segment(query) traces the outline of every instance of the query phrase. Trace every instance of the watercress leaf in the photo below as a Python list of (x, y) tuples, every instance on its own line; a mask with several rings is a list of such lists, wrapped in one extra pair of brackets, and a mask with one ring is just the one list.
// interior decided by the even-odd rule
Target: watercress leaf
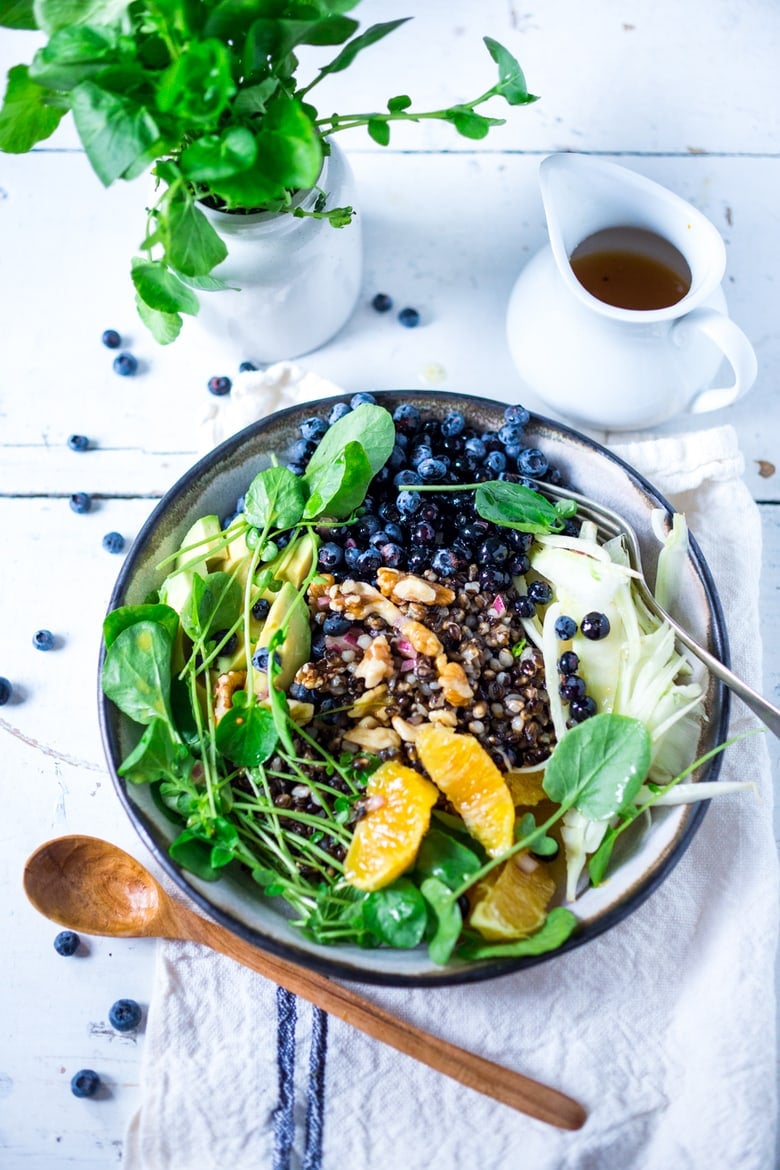
[(79, 25), (62, 29), (53, 35), (47, 44), (37, 51), (30, 66), (30, 77), (48, 88), (56, 90), (67, 90), (103, 71), (108, 62), (116, 58), (116, 40), (105, 30)]
[(55, 131), (66, 110), (54, 108), (45, 104), (51, 97), (51, 92), (31, 79), (27, 65), (16, 65), (9, 70), (6, 90), (3, 105), (0, 111), (0, 149), (8, 153), (26, 153), (37, 143), (49, 137)]
[(348, 517), (363, 501), (373, 476), (371, 465), (360, 442), (349, 442), (334, 462), (315, 468), (314, 472), (303, 477), (310, 493), (303, 514), (305, 520), (322, 516), (339, 519)]
[(322, 19), (311, 25), (305, 36), (300, 39), (299, 43), (323, 46), (341, 44), (356, 32), (359, 27), (359, 21), (337, 14), (333, 14)]
[(255, 0), (223, 0), (215, 5), (209, 5), (212, 9), (206, 20), (203, 31), (208, 37), (218, 37), (224, 40), (240, 40), (255, 19), (260, 15), (267, 6)]
[(196, 295), (161, 261), (152, 261), (136, 257), (132, 261), (131, 276), (138, 295), (149, 307), (163, 313), (174, 314), (181, 312), (196, 315), (199, 309), (199, 305)]
[(475, 140), (486, 137), (491, 127), (504, 124), (504, 120), (492, 118), (482, 115), (467, 107), (456, 106), (449, 108), (446, 112), (446, 118), (462, 136)]
[(226, 129), (222, 135), (208, 134), (195, 139), (182, 153), (180, 160), (181, 172), (194, 182), (207, 183), (213, 180), (230, 177), (250, 167), (257, 159), (257, 144), (254, 136), (248, 128), (241, 126), (234, 126)]
[(168, 631), (157, 622), (140, 621), (122, 630), (107, 649), (103, 665), (101, 683), (104, 694), (123, 712), (134, 721), (146, 725), (158, 717), (170, 722), (169, 702), (171, 667), (172, 639)]
[(197, 574), (193, 576), (190, 596), (181, 613), (181, 623), (186, 632), (194, 639), (205, 637), (218, 631), (232, 628), (241, 612), (242, 600), (242, 589), (239, 581), (228, 573), (218, 571), (201, 576)]
[(521, 484), (498, 480), (480, 483), (475, 492), (475, 508), (481, 517), (494, 523), (532, 533), (548, 533), (557, 531), (562, 527), (562, 523), (553, 505), (539, 493)]
[(342, 71), (348, 68), (361, 51), (377, 42), (405, 23), (409, 18), (402, 18), (391, 21), (375, 24), (346, 44), (339, 54), (327, 65), (320, 70), (318, 77), (323, 77), (328, 74)]
[(107, 186), (126, 172), (136, 159), (158, 143), (160, 137), (157, 124), (147, 110), (132, 99), (104, 90), (91, 81), (84, 81), (74, 88), (71, 95), (73, 117), (81, 141), (90, 163), (103, 184)]
[(189, 778), (194, 760), (187, 748), (177, 739), (171, 725), (163, 719), (155, 718), (146, 728), (139, 742), (118, 768), (118, 774), (135, 784), (152, 783), (165, 779), (176, 781)]
[(651, 744), (649, 733), (641, 721), (631, 717), (603, 712), (572, 728), (557, 745), (547, 765), (543, 782), (544, 790), (550, 798), (566, 808), (573, 806), (587, 818), (598, 821), (609, 819), (624, 808), (632, 807), (634, 797), (644, 781), (650, 764)]
[(177, 612), (166, 604), (146, 604), (121, 606), (108, 613), (103, 623), (103, 634), (105, 645), (109, 647), (123, 630), (139, 622), (156, 622), (162, 626), (173, 641), (177, 633), (179, 621)]
[(398, 95), (388, 100), (387, 104), (388, 110), (392, 113), (400, 113), (411, 107), (412, 103), (411, 98), (407, 95)]
[(256, 474), (245, 496), (244, 515), (249, 523), (262, 531), (277, 528), (283, 530), (293, 527), (299, 522), (304, 512), (305, 496), (301, 479), (286, 467), (280, 465), (267, 468)]
[[(264, 114), (269, 100), (276, 91), (279, 85), (279, 79), (274, 76), (268, 76), (256, 84), (239, 90), (232, 107), (234, 113), (240, 117), (250, 117), (255, 114)], [(240, 129), (240, 127), (235, 127), (231, 129)]]
[(376, 117), (368, 119), (367, 128), (370, 137), (378, 144), (382, 146), (388, 146), (390, 139), (390, 124), (383, 118)]
[(60, 30), (77, 24), (110, 25), (117, 23), (127, 10), (129, 0), (34, 0), (33, 10), (38, 27), (50, 36)]
[(366, 926), (382, 942), (393, 947), (405, 949), (415, 947), (422, 941), (427, 923), (427, 912), (425, 899), (419, 889), (407, 878), (399, 878), (390, 885), (369, 894), (363, 905), (363, 915)]
[(175, 117), (187, 126), (215, 127), (237, 89), (232, 77), (230, 53), (227, 46), (215, 38), (208, 38), (198, 42), (191, 42), (164, 72), (157, 87), (156, 103), (159, 110)]
[(16, 29), (33, 30), (38, 28), (33, 9), (33, 0), (3, 0), (0, 4), (0, 26)]
[(511, 942), (488, 943), (475, 934), (469, 934), (457, 949), (457, 957), (465, 959), (515, 958), (538, 955), (558, 948), (566, 942), (576, 928), (578, 921), (576, 917), (567, 907), (554, 907), (548, 914), (543, 926), (531, 936)]
[(494, 91), (503, 97), (511, 105), (518, 105), (529, 104), (539, 99), (535, 96), (528, 93), (526, 82), (522, 69), (513, 55), (501, 44), (489, 36), (485, 36), (483, 40), (491, 56), (499, 68), (499, 81)]
[(361, 444), (374, 475), (382, 468), (392, 452), (395, 442), (395, 429), (391, 415), (385, 408), (372, 404), (361, 404), (331, 426), (320, 441), (309, 461), (306, 474), (308, 479), (321, 467), (336, 460), (350, 442), (356, 441)]
[(265, 762), (274, 752), (279, 739), (272, 713), (268, 708), (254, 704), (248, 707), (231, 708), (221, 718), (216, 728), (215, 739), (216, 745), (221, 753), (239, 767), (254, 767)]
[(191, 276), (174, 269), (175, 273), (183, 283), (192, 288), (201, 291), (221, 291), (227, 289), (232, 289), (239, 292), (238, 286), (228, 284), (226, 281), (212, 275)]
[(603, 883), (612, 855), (617, 836), (612, 831), (608, 830), (598, 848), (591, 856), (588, 861), (588, 872), (591, 884), (595, 887)]
[(420, 886), (421, 893), (432, 912), (433, 920), (433, 933), (428, 945), (429, 956), (436, 965), (445, 965), (451, 956), (460, 936), (462, 925), (462, 914), (457, 902), (453, 899), (451, 889), (437, 878), (431, 877), (425, 879)]
[(136, 292), (135, 303), (140, 319), (158, 343), (164, 345), (169, 344), (177, 338), (181, 330), (183, 322), (181, 314), (165, 312), (151, 308)]
[(452, 890), (457, 889), (473, 875), (481, 866), (480, 858), (470, 849), (449, 834), (432, 827), (424, 836), (416, 859), (415, 868), (416, 875), (435, 878)]
[(228, 255), (226, 246), (204, 214), (188, 197), (172, 199), (168, 207), (167, 224), (168, 230), (167, 257), (172, 267), (191, 277), (206, 275)]
[(220, 871), (211, 864), (212, 845), (204, 840), (192, 829), (185, 829), (170, 845), (168, 851), (170, 858), (183, 868), (190, 871), (203, 880), (210, 881), (216, 881), (221, 877)]

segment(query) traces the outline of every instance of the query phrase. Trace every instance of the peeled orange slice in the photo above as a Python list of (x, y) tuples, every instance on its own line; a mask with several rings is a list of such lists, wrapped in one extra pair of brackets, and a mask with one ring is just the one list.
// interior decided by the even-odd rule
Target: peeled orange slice
[(542, 786), (544, 771), (510, 771), (504, 777), (516, 806), (529, 807), (533, 806), (548, 798)]
[(512, 846), (515, 817), (514, 802), (503, 776), (489, 755), (473, 736), (454, 732), (439, 724), (424, 724), (419, 729), (416, 741), (417, 752), (425, 770), (437, 786), (448, 798), (472, 835), (479, 841), (491, 856), (498, 856)]
[(421, 841), (429, 826), (431, 810), (439, 795), (435, 786), (416, 771), (391, 760), (384, 763), (369, 777), (366, 790), (366, 813), (357, 824), (345, 861), (344, 875), (349, 884), (366, 891), (374, 891), (387, 885), (409, 868), (415, 860)]
[(530, 864), (528, 855), (522, 853), (507, 860), (491, 883), (490, 876), (477, 886), (477, 900), (473, 906), (468, 919), (469, 924), (485, 938), (492, 941), (522, 938), (539, 929), (545, 921), (548, 906), (555, 890), (555, 882), (548, 875), (543, 864), (538, 864), (529, 872), (522, 866)]

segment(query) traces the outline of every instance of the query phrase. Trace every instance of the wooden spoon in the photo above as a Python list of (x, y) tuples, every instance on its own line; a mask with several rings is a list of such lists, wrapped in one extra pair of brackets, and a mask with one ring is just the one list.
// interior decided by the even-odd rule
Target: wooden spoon
[(327, 977), (260, 950), (223, 927), (196, 914), (178, 901), (172, 899), (138, 861), (109, 842), (87, 836), (69, 835), (44, 843), (29, 857), (24, 870), (24, 889), (33, 906), (49, 919), (78, 932), (117, 937), (144, 936), (195, 941), (204, 944), (268, 978), (375, 1039), (385, 1043), (465, 1085), (530, 1116), (568, 1130), (579, 1129), (587, 1118), (582, 1105), (560, 1092), (449, 1043), (391, 1015), (382, 1008)]

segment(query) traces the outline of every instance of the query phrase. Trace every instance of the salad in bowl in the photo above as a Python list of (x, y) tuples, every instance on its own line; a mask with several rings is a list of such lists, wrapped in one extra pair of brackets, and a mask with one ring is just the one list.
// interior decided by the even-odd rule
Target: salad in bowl
[(724, 741), (726, 703), (720, 689), (678, 649), (673, 631), (644, 607), (620, 539), (605, 541), (559, 492), (569, 484), (639, 510), (645, 539), (655, 546), (656, 588), (724, 654), (723, 620), (706, 567), (679, 517), (634, 473), (583, 436), (513, 407), (455, 395), (375, 393), (288, 410), (234, 437), (196, 466), (152, 515), (123, 569), (105, 624), (101, 672), (103, 735), (121, 798), (165, 867), (208, 911), (257, 943), (339, 974), (383, 982), (468, 980), (531, 963), (594, 937), (642, 901), (669, 870), (700, 821)]

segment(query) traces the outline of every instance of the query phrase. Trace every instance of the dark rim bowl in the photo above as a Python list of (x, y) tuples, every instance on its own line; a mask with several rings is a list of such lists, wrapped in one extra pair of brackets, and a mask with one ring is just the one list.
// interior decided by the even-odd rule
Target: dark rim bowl
[[(105, 753), (118, 796), (139, 834), (164, 871), (195, 903), (226, 928), (258, 947), (328, 975), (375, 984), (415, 986), (451, 985), (487, 979), (552, 960), (609, 930), (644, 902), (668, 875), (685, 850), (705, 815), (706, 803), (655, 810), (651, 829), (636, 839), (614, 875), (599, 889), (589, 889), (573, 906), (581, 922), (568, 942), (556, 951), (533, 957), (433, 965), (423, 947), (411, 951), (321, 946), (302, 936), (272, 902), (262, 900), (256, 885), (241, 873), (232, 873), (216, 883), (207, 883), (180, 869), (167, 854), (175, 829), (156, 807), (146, 786), (127, 785), (116, 769), (139, 738), (139, 731), (99, 692), (99, 715)], [(196, 463), (164, 496), (138, 534), (116, 582), (109, 608), (140, 603), (160, 584), (164, 574), (155, 568), (163, 558), (175, 551), (193, 521), (206, 513), (231, 514), (236, 501), (273, 452), (281, 458), (298, 435), (300, 421), (350, 397), (344, 396), (282, 410), (237, 433)], [(650, 531), (649, 512), (659, 507), (671, 512), (671, 506), (644, 477), (596, 442), (559, 423), (532, 414), (526, 434), (562, 473), (566, 484), (620, 510), (639, 533), (649, 579), (654, 580), (659, 544)], [(720, 602), (706, 562), (692, 537), (686, 577), (676, 613), (689, 631), (722, 661), (728, 663), (727, 635)], [(462, 409), (472, 423), (484, 430), (497, 429), (502, 423), (505, 404), (478, 397), (440, 392), (376, 392), (376, 401), (392, 410), (401, 402), (410, 402), (437, 418), (452, 409)], [(708, 716), (696, 751), (697, 757), (725, 740), (728, 721), (728, 693), (720, 683), (703, 674)], [(719, 754), (702, 770), (699, 778), (716, 779), (720, 766)]]

